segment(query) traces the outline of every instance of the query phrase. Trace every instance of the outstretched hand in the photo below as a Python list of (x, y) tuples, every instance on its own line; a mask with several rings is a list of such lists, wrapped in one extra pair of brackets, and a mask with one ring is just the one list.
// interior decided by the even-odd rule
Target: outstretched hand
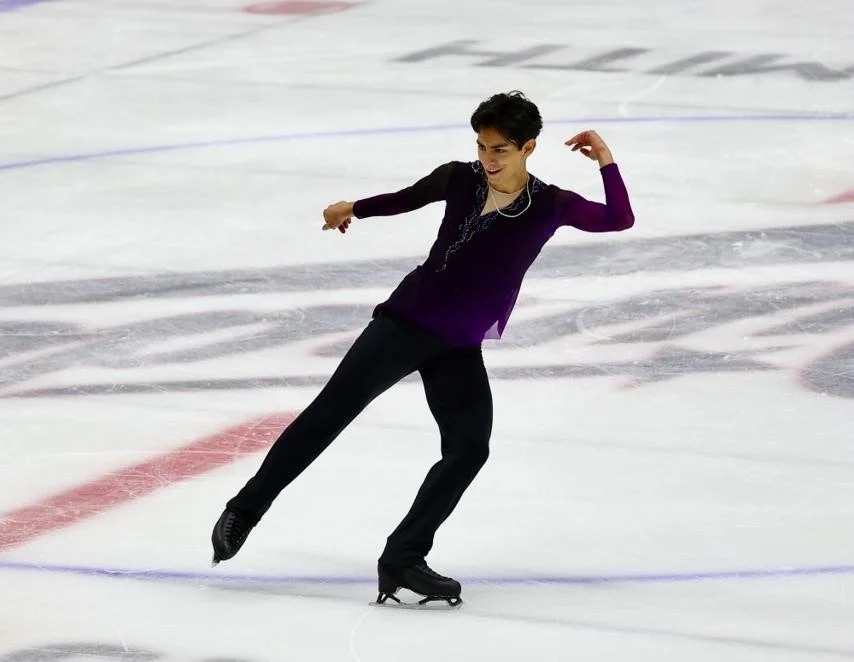
[(353, 210), (353, 202), (340, 201), (327, 207), (323, 212), (324, 223), (322, 230), (338, 229), (343, 235), (347, 230), (352, 222)]
[(571, 147), (573, 151), (577, 151), (590, 159), (598, 161), (600, 168), (614, 162), (612, 155), (607, 145), (601, 137), (594, 131), (588, 130), (577, 134), (565, 142), (566, 145)]

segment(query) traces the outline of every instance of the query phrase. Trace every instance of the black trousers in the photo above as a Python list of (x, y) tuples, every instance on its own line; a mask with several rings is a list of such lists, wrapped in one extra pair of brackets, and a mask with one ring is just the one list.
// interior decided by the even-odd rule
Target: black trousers
[(455, 508), (460, 498), (487, 459), (492, 425), (492, 398), (480, 348), (449, 348), (441, 339), (388, 313), (381, 313), (372, 320), (355, 342), (318, 396), (284, 431), (271, 448), (258, 471), (226, 506), (256, 521), (261, 518), (281, 491), (315, 460), (358, 414), (375, 398), (416, 369), (422, 378), (428, 405), (438, 425), (441, 437), (441, 458), (429, 471), (408, 513), (388, 538), (380, 561), (394, 565), (406, 565), (423, 560), (431, 549), (436, 531)]

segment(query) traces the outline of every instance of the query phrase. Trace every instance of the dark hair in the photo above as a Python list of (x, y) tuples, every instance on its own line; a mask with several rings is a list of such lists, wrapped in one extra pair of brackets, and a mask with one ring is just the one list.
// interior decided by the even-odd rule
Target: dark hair
[(526, 142), (538, 136), (543, 126), (541, 115), (536, 105), (526, 98), (522, 92), (515, 90), (508, 93), (495, 94), (481, 103), (474, 112), (471, 118), (471, 126), (476, 133), (485, 128), (494, 129), (519, 148)]

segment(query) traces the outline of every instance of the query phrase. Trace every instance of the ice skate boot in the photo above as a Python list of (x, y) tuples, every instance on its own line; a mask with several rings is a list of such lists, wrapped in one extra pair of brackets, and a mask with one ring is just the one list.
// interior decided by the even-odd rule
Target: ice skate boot
[(212, 533), (213, 555), (212, 566), (216, 566), (220, 561), (231, 559), (241, 548), (255, 524), (245, 516), (235, 511), (226, 509), (222, 514), (215, 525)]
[[(454, 579), (440, 575), (428, 567), (426, 562), (422, 561), (408, 566), (393, 566), (378, 562), (378, 581), (379, 595), (374, 605), (385, 605), (390, 598), (397, 606), (406, 607), (423, 607), (431, 602), (446, 602), (448, 607), (457, 607), (462, 604), (460, 583)], [(415, 604), (404, 603), (394, 595), (401, 588), (409, 590), (424, 597)]]

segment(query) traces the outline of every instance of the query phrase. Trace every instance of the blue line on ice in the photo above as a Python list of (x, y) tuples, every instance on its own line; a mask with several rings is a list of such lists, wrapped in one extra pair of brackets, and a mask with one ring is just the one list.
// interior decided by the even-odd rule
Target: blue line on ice
[[(5, 163), (0, 163), (0, 170), (18, 170), (56, 164), (94, 160), (107, 158), (175, 151), (245, 145), (249, 144), (366, 136), (404, 134), (466, 129), (461, 124), (437, 124), (420, 126), (388, 127), (295, 133), (144, 146), (61, 156), (51, 156), (35, 159)], [(649, 123), (728, 122), (854, 121), (854, 113), (802, 114), (783, 113), (779, 114), (735, 115), (697, 115), (673, 116), (574, 118), (551, 121), (547, 125), (579, 124), (583, 125)]]
[(7, 12), (42, 2), (45, 2), (49, 0), (0, 0), (0, 13)]
[[(519, 584), (572, 585), (632, 583), (660, 583), (787, 578), (811, 576), (854, 575), (854, 565), (836, 565), (832, 566), (798, 567), (783, 567), (775, 569), (755, 569), (673, 573), (597, 575), (487, 576), (459, 577), (460, 581), (471, 584), (495, 584), (500, 585)], [(214, 571), (202, 572), (156, 569), (113, 568), (93, 566), (60, 565), (28, 562), (0, 561), (0, 571), (27, 571), (47, 573), (134, 579), (195, 581), (215, 583), (237, 583), (323, 585), (371, 584), (376, 582), (376, 577), (360, 576), (306, 576), (294, 575), (232, 574)]]

